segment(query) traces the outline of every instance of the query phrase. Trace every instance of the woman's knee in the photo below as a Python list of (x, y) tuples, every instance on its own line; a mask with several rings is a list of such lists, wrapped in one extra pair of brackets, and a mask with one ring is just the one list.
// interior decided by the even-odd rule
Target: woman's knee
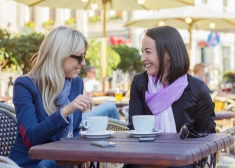
[(116, 104), (112, 102), (105, 102), (105, 107), (108, 109), (113, 110), (117, 110)]

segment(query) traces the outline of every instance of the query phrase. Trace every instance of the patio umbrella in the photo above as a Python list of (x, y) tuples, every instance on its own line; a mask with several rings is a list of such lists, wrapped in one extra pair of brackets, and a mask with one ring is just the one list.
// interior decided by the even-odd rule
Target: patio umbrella
[(167, 25), (172, 26), (178, 29), (188, 29), (189, 35), (189, 53), (190, 59), (191, 61), (192, 37), (192, 30), (194, 29), (223, 31), (225, 29), (234, 29), (235, 27), (235, 15), (234, 13), (222, 12), (217, 11), (207, 8), (203, 6), (187, 6), (189, 7), (184, 7), (176, 8), (169, 10), (163, 10), (158, 12), (151, 16), (139, 19), (133, 20), (125, 24), (125, 26), (130, 27), (149, 28), (158, 26)]
[(103, 10), (103, 32), (102, 53), (102, 59), (101, 57), (102, 68), (103, 90), (104, 88), (104, 80), (106, 76), (106, 22), (106, 11), (109, 10), (152, 10), (166, 8), (170, 8), (183, 6), (194, 5), (194, 0), (169, 0), (165, 1), (159, 0), (15, 0), (15, 1), (26, 4), (26, 5), (31, 6), (42, 6), (54, 8), (63, 8), (78, 9), (82, 9), (87, 10), (91, 8), (94, 10)]

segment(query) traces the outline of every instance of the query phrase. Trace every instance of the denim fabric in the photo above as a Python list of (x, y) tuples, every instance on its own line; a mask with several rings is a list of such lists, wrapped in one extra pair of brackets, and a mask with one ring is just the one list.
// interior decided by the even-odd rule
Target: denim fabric
[[(115, 104), (116, 103), (110, 102), (105, 102), (97, 106), (92, 109), (92, 116), (108, 116), (110, 118), (118, 119), (118, 120), (120, 119), (118, 110)], [(87, 117), (91, 116), (91, 112), (86, 112), (82, 114), (82, 120), (83, 120)]]
[(37, 166), (36, 168), (68, 168), (70, 167), (62, 166), (57, 165), (56, 161), (52, 160), (41, 160)]

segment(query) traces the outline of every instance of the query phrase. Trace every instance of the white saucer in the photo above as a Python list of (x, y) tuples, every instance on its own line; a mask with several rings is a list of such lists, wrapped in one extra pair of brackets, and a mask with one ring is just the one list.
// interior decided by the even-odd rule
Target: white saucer
[(87, 131), (83, 131), (79, 133), (82, 135), (86, 138), (106, 138), (110, 137), (114, 132), (115, 134), (115, 131), (107, 130), (105, 132), (101, 133), (90, 133)]
[(159, 131), (145, 132), (137, 132), (134, 130), (130, 130), (126, 132), (128, 133), (133, 137), (138, 137), (136, 138), (145, 137), (153, 137), (160, 133)]

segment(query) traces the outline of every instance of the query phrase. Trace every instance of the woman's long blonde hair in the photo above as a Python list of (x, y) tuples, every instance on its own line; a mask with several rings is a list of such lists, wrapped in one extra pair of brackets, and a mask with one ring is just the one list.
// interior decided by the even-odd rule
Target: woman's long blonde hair
[(84, 35), (78, 31), (67, 27), (60, 26), (51, 31), (48, 35), (43, 41), (40, 47), (38, 52), (32, 58), (32, 69), (27, 75), (31, 77), (35, 82), (41, 94), (44, 108), (49, 116), (56, 111), (55, 100), (63, 88), (65, 80), (65, 76), (62, 65), (63, 59), (71, 55), (81, 52), (81, 50), (88, 47), (88, 42)]

